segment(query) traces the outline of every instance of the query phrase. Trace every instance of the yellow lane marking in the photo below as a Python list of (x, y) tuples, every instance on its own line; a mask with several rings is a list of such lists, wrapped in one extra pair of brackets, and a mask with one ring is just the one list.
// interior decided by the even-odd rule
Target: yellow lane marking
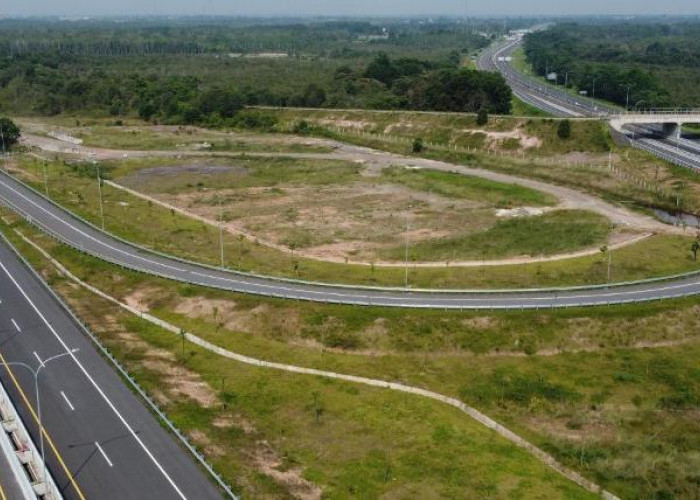
[(0, 500), (7, 500), (7, 497), (3, 489), (2, 484), (1, 482), (0, 485)]
[[(50, 436), (44, 427), (41, 426), (41, 432), (64, 470), (77, 494), (81, 500), (86, 500), (86, 498), (79, 487), (76, 481), (53, 442)], [(0, 352), (0, 363), (4, 366), (11, 378), (15, 386), (18, 390), (25, 404), (29, 410), (35, 421), (39, 426), (39, 419), (28, 399), (24, 391), (21, 387), (11, 368), (7, 364), (2, 352)]]

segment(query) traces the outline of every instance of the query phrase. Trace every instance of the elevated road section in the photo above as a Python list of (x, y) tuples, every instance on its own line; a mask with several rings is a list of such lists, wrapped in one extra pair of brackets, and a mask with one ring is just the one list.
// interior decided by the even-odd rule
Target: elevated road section
[(631, 146), (644, 150), (658, 157), (681, 166), (700, 171), (700, 145), (696, 142), (681, 138), (681, 125), (687, 123), (697, 123), (700, 118), (700, 111), (646, 113), (621, 113), (619, 108), (584, 96), (577, 96), (517, 70), (513, 67), (510, 60), (512, 55), (523, 43), (522, 37), (516, 37), (494, 45), (482, 52), (477, 61), (477, 69), (484, 71), (494, 71), (502, 74), (516, 96), (524, 102), (553, 116), (564, 118), (596, 118), (610, 121), (611, 128), (622, 135)]
[(677, 110), (665, 111), (651, 111), (640, 113), (626, 113), (613, 116), (610, 119), (610, 125), (616, 130), (622, 133), (627, 133), (626, 127), (637, 125), (661, 125), (661, 129), (653, 129), (665, 137), (673, 136), (676, 139), (681, 139), (682, 126), (686, 124), (696, 124), (700, 123), (700, 110), (687, 110), (681, 111)]

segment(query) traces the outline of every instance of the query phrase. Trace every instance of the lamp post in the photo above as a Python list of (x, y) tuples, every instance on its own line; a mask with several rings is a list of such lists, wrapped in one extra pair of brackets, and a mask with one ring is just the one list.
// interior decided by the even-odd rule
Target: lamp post
[(410, 243), (409, 238), (409, 230), (410, 226), (409, 221), (409, 213), (413, 206), (409, 205), (406, 214), (405, 242), (405, 287), (408, 288), (409, 282), (409, 247)]
[[(627, 89), (626, 96), (626, 112), (630, 111), (629, 110), (629, 104), (630, 92), (633, 87), (637, 85), (635, 84), (629, 83), (626, 85)], [(624, 85), (622, 85), (624, 89), (625, 85)]]
[(102, 188), (100, 170), (98, 161), (93, 161), (96, 168), (97, 176), (99, 203), (101, 223), (101, 227), (104, 232), (105, 229), (105, 225), (104, 212), (103, 201)]
[(39, 385), (39, 376), (48, 363), (69, 355), (76, 353), (80, 349), (73, 349), (71, 350), (51, 357), (42, 361), (36, 353), (34, 354), (40, 363), (38, 368), (34, 368), (23, 362), (8, 362), (2, 361), (0, 364), (6, 367), (13, 366), (18, 366), (26, 369), (30, 371), (34, 377), (36, 401), (37, 407), (37, 416), (39, 427), (40, 447), (40, 451), (43, 467), (42, 480), (46, 489), (47, 473), (47, 469), (45, 457), (44, 441), (43, 437), (44, 429), (42, 419)]

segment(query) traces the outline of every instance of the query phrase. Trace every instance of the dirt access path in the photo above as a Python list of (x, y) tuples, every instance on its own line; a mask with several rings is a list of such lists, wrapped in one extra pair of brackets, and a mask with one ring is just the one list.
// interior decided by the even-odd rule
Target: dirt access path
[[(340, 160), (361, 163), (371, 169), (379, 170), (392, 166), (402, 166), (437, 170), (477, 177), (501, 183), (518, 185), (540, 191), (554, 196), (560, 200), (559, 209), (581, 210), (590, 211), (605, 216), (618, 227), (648, 233), (685, 234), (682, 228), (663, 223), (649, 216), (639, 214), (604, 201), (594, 196), (565, 187), (546, 183), (541, 181), (475, 168), (457, 165), (446, 162), (396, 154), (324, 139), (317, 139), (318, 144), (333, 148), (331, 153), (244, 153), (248, 157), (275, 158), (290, 158), (314, 160)], [(239, 153), (226, 153), (167, 151), (127, 151), (79, 146), (46, 137), (27, 134), (22, 136), (22, 143), (26, 146), (37, 148), (52, 153), (70, 154), (97, 160), (111, 160), (129, 158), (147, 158), (224, 157), (241, 157)]]

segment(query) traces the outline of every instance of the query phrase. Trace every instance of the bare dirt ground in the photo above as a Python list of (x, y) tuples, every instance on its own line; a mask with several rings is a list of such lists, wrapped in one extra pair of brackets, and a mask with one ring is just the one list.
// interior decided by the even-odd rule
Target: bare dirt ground
[(376, 251), (401, 245), (406, 235), (406, 216), (409, 216), (410, 229), (407, 236), (414, 242), (484, 230), (492, 225), (497, 218), (493, 208), (478, 202), (467, 200), (454, 200), (392, 184), (377, 184), (361, 181), (320, 187), (308, 186), (286, 186), (273, 189), (259, 188), (217, 190), (216, 195), (227, 200), (221, 207), (214, 203), (212, 195), (199, 193), (183, 193), (170, 195), (156, 194), (156, 198), (212, 221), (216, 220), (221, 209), (227, 214), (227, 227), (235, 232), (248, 234), (270, 246), (289, 251), (293, 243), (301, 256), (322, 260), (341, 262), (348, 257), (354, 261), (376, 261)]
[[(230, 231), (289, 252), (289, 244), (299, 238), (299, 231), (316, 234), (315, 241), (302, 241), (298, 255), (333, 262), (345, 262), (380, 266), (401, 264), (376, 260), (371, 255), (382, 245), (367, 246), (367, 231), (378, 229), (394, 237), (383, 245), (395, 244), (397, 235), (404, 236), (405, 216), (401, 217), (398, 210), (392, 212), (387, 206), (409, 205), (412, 198), (420, 201), (418, 193), (398, 192), (388, 193), (377, 187), (371, 189), (344, 187), (339, 191), (329, 190), (321, 196), (309, 197), (318, 194), (301, 191), (272, 196), (260, 195), (252, 198), (249, 212), (254, 215), (246, 221), (234, 216), (228, 226)], [(316, 139), (317, 143), (334, 149), (329, 153), (248, 153), (246, 156), (264, 158), (291, 158), (317, 160), (339, 160), (361, 163), (370, 177), (385, 167), (396, 166), (431, 169), (468, 175), (503, 183), (510, 183), (537, 190), (557, 197), (560, 201), (558, 209), (584, 210), (600, 214), (610, 219), (624, 235), (624, 240), (611, 241), (613, 245), (624, 245), (638, 241), (639, 235), (660, 233), (683, 234), (682, 228), (662, 223), (652, 218), (609, 203), (589, 194), (569, 188), (540, 181), (486, 170), (455, 165), (446, 162), (405, 156), (323, 139)], [(46, 137), (27, 134), (23, 137), (24, 144), (50, 152), (72, 154), (94, 159), (117, 159), (126, 157), (197, 158), (209, 158), (211, 153), (171, 151), (125, 151), (77, 146)], [(448, 205), (444, 200), (433, 199), (424, 203), (433, 203), (431, 220), (422, 226), (419, 217), (412, 225), (414, 233), (409, 235), (415, 241), (443, 234), (458, 223), (460, 210), (474, 207), (469, 205), (459, 206), (451, 199)], [(211, 208), (193, 199), (179, 199), (155, 200), (216, 220)], [(488, 261), (490, 265), (516, 264), (557, 260), (595, 254), (599, 249), (586, 249), (581, 252), (541, 258), (509, 259), (498, 261)], [(295, 198), (304, 200), (309, 209), (287, 214), (288, 221), (282, 221), (265, 210), (274, 206), (283, 207)], [(346, 238), (351, 243), (336, 243), (339, 232), (355, 232), (355, 243)], [(362, 203), (377, 209), (374, 219), (358, 207)], [(484, 262), (451, 262), (450, 266), (481, 266)], [(416, 265), (432, 267), (444, 266), (444, 263), (425, 263)], [(235, 154), (217, 153), (217, 157), (239, 157)], [(369, 220), (383, 221), (368, 229)], [(569, 160), (583, 160), (579, 157)]]

